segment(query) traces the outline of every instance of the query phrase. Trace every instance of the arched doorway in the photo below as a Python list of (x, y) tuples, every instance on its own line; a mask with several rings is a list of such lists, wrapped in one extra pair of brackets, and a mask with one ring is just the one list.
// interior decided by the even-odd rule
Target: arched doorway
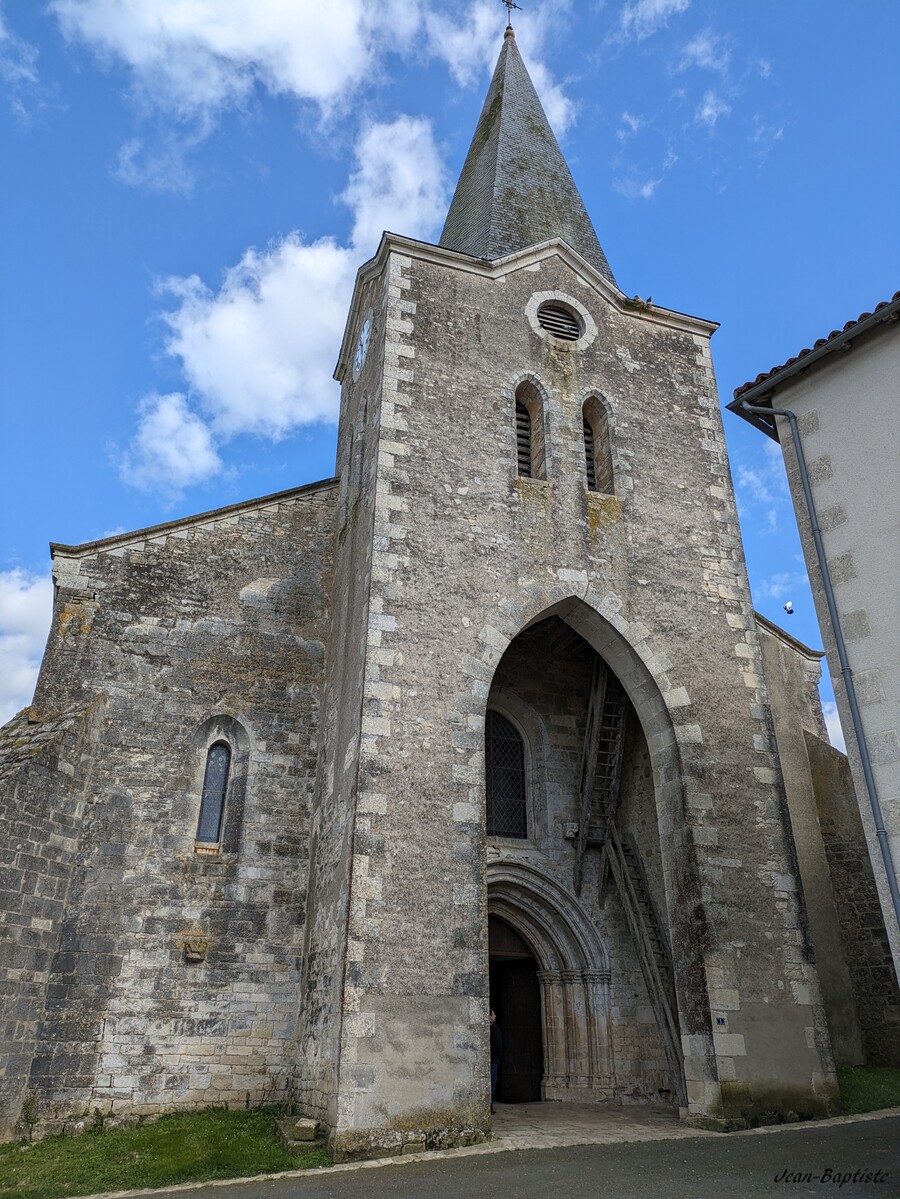
[(539, 869), (491, 849), (487, 869), (491, 996), (499, 1003), (498, 1014), (512, 1025), (501, 1029), (505, 1041), (517, 1040), (514, 1052), (511, 1044), (506, 1069), (501, 1068), (506, 1086), (499, 1102), (523, 1102), (530, 1098), (576, 1101), (608, 1100), (614, 1098), (615, 1084), (611, 1051), (609, 972), (606, 951), (591, 921), (560, 885)]
[(511, 926), (497, 916), (490, 915), (489, 920), (490, 1002), (503, 1036), (503, 1053), (501, 1057), (496, 1098), (501, 1104), (541, 1101), (544, 1063), (540, 985), (538, 975), (538, 964), (529, 945)]

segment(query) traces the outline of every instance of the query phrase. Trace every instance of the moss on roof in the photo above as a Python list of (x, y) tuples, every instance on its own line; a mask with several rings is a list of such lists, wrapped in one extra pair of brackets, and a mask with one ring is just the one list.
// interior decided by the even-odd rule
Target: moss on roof
[(508, 30), (451, 205), (440, 241), (441, 246), (491, 261), (559, 236), (615, 285), (615, 280), (586, 209), (521, 58), (512, 32)]

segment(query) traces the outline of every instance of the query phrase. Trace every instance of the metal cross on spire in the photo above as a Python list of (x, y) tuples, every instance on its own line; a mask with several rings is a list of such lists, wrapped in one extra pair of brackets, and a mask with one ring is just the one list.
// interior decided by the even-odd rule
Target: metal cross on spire
[(508, 10), (507, 27), (512, 29), (511, 22), (512, 10), (522, 11), (521, 6), (513, 2), (513, 0), (500, 0), (504, 3)]

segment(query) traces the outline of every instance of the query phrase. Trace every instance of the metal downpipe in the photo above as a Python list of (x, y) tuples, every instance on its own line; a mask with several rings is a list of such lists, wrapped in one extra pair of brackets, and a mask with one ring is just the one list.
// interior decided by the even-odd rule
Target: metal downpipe
[(859, 753), (864, 777), (898, 927), (900, 927), (900, 891), (870, 760), (851, 670), (849, 663), (813, 497), (804, 453), (799, 433), (796, 414), (789, 410), (751, 405), (747, 399), (739, 405), (748, 412), (757, 415), (786, 417), (789, 421), (827, 605)]

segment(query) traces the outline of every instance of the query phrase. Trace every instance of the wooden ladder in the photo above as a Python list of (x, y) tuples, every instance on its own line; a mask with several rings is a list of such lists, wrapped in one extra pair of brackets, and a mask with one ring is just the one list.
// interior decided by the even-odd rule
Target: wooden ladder
[(679, 1106), (687, 1104), (680, 1036), (677, 1020), (677, 1005), (672, 965), (667, 944), (659, 925), (638, 855), (630, 841), (621, 837), (611, 816), (607, 821), (601, 856), (599, 885), (601, 898), (607, 881), (611, 876), (615, 884), (641, 968), (659, 1030)]
[(614, 816), (618, 803), (627, 716), (627, 699), (619, 681), (598, 656), (596, 660), (589, 704), (581, 771), (579, 819), (574, 870), (575, 892), (580, 895), (583, 883), (585, 853), (590, 846), (602, 846), (607, 822)]

